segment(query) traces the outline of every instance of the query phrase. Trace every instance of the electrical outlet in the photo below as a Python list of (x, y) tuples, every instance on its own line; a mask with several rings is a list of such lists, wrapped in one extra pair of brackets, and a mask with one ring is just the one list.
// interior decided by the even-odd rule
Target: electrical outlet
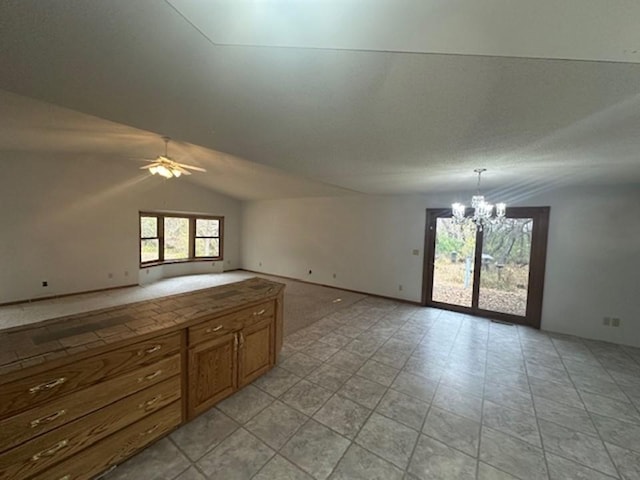
[(262, 267), (262, 262), (259, 262), (259, 266)]
[(415, 256), (419, 256), (419, 251), (418, 249), (414, 249), (412, 252), (413, 255)]
[(611, 323), (611, 318), (609, 317), (603, 317), (603, 325), (605, 326), (609, 326)]
[(312, 270), (310, 269), (308, 272), (309, 276), (310, 275), (312, 274)]
[(42, 281), (42, 287), (48, 287), (48, 281)]
[(124, 271), (124, 276), (127, 277), (129, 276), (129, 272), (128, 271)]
[(613, 318), (612, 317), (611, 322), (612, 327), (619, 327), (621, 323), (621, 322), (620, 318)]
[(108, 273), (108, 278), (111, 279), (113, 278), (113, 273)]
[(332, 275), (334, 279), (337, 277), (335, 272), (334, 274), (333, 272), (333, 275)]
[(403, 286), (400, 284), (398, 288), (399, 291), (403, 291)]

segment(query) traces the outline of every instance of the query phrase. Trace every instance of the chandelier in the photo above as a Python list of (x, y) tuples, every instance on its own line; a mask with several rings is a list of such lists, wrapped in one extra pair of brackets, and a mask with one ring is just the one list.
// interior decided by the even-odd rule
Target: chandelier
[(465, 204), (457, 203), (452, 203), (452, 212), (453, 218), (456, 224), (462, 224), (470, 221), (474, 223), (479, 231), (482, 231), (485, 225), (500, 223), (504, 220), (506, 212), (506, 203), (496, 203), (494, 215), (494, 206), (486, 201), (484, 196), (480, 192), (481, 174), (486, 171), (485, 167), (473, 170), (478, 175), (477, 188), (477, 194), (472, 196), (471, 205), (473, 212), (471, 216), (467, 217)]

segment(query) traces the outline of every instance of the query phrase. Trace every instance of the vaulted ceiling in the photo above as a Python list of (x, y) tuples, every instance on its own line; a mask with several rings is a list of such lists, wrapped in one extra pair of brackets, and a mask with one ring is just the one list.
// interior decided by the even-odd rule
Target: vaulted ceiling
[[(0, 88), (73, 110), (58, 109), (9, 94), (0, 95), (0, 105), (11, 106), (0, 122), (0, 150), (56, 148), (62, 152), (90, 151), (115, 157), (154, 156), (162, 146), (156, 135), (165, 134), (177, 139), (174, 155), (208, 168), (208, 173), (190, 179), (241, 199), (349, 193), (412, 193), (474, 186), (473, 168), (488, 167), (486, 179), (489, 188), (520, 181), (578, 183), (640, 183), (640, 3), (599, 0), (520, 0), (292, 1), (101, 0), (55, 1), (0, 2)], [(49, 138), (36, 127), (45, 110), (61, 119), (49, 121)]]

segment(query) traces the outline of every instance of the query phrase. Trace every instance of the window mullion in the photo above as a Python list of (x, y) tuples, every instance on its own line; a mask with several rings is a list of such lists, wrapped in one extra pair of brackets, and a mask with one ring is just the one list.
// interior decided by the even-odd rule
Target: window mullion
[(164, 216), (158, 215), (157, 219), (159, 242), (159, 261), (162, 262), (164, 261)]
[(195, 259), (195, 244), (196, 224), (196, 218), (192, 216), (189, 220), (189, 259)]

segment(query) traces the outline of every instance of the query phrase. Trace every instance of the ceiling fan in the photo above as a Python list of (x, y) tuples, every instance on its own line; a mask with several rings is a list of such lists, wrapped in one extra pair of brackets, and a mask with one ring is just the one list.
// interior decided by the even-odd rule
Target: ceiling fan
[(206, 172), (206, 170), (202, 168), (177, 162), (168, 156), (167, 150), (170, 137), (162, 136), (165, 143), (165, 151), (164, 155), (160, 155), (154, 160), (146, 160), (151, 164), (140, 167), (140, 169), (148, 169), (152, 175), (157, 175), (156, 174), (166, 178), (179, 177), (182, 175), (191, 175), (190, 170), (201, 172)]

